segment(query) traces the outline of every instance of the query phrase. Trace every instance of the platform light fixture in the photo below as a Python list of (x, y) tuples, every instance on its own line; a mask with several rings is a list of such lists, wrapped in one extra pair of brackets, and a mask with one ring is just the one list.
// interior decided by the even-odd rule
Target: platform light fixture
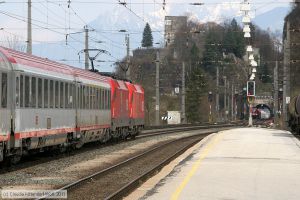
[(250, 53), (249, 60), (254, 60), (254, 56), (255, 55), (251, 54)]
[(249, 15), (247, 15), (242, 18), (242, 23), (250, 23), (251, 21), (251, 19)]
[(245, 38), (250, 38), (251, 36), (252, 35), (248, 32), (247, 31), (244, 35)]
[(249, 79), (252, 81), (255, 79), (255, 74), (253, 72)]
[(250, 3), (242, 3), (241, 5), (241, 9), (239, 10), (244, 11), (250, 11), (251, 10)]
[(247, 50), (245, 51), (249, 52), (253, 52), (253, 49), (251, 45), (248, 45), (247, 48)]
[(258, 64), (255, 60), (251, 60), (251, 63), (250, 63), (252, 67), (257, 67), (258, 65)]
[(251, 30), (249, 25), (245, 25), (243, 29), (243, 32), (246, 33), (250, 33), (251, 31)]

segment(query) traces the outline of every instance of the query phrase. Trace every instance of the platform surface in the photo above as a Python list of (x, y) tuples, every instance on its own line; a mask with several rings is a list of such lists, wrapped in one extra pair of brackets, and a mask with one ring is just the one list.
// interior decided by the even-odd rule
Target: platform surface
[(192, 154), (183, 160), (165, 177), (156, 184), (153, 188), (149, 188), (144, 196), (138, 199), (161, 200), (171, 199), (190, 200), (199, 200), (203, 199), (208, 200), (255, 200), (259, 199), (264, 200), (281, 200), (285, 199), (292, 200), (300, 200), (300, 143), (292, 134), (286, 131), (256, 128), (241, 128), (221, 132), (208, 138), (205, 143), (198, 148), (194, 150)]

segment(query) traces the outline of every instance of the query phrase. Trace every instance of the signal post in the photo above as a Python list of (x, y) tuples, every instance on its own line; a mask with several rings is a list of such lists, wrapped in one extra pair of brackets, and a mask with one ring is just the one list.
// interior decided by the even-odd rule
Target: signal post
[(249, 121), (248, 126), (253, 126), (252, 111), (252, 104), (254, 103), (255, 99), (255, 81), (248, 81), (247, 84), (247, 98), (249, 106)]

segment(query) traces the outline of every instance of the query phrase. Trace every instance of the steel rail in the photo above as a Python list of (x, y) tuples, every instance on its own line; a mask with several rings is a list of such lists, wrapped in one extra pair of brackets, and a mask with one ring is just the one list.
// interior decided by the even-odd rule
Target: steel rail
[[(140, 183), (145, 181), (153, 175), (159, 170), (161, 169), (173, 160), (175, 159), (182, 154), (187, 150), (196, 144), (207, 136), (216, 132), (210, 132), (212, 133), (207, 133), (203, 135), (204, 136), (194, 141), (183, 147), (172, 155), (161, 162), (157, 165), (129, 183), (124, 186), (120, 189), (112, 194), (106, 198), (104, 199), (106, 200), (121, 199), (132, 191), (140, 185), (142, 184)], [(200, 136), (198, 135), (197, 135), (198, 137)]]
[(162, 167), (167, 163), (174, 159), (175, 158), (183, 152), (201, 140), (205, 137), (213, 133), (215, 133), (218, 131), (207, 131), (207, 132), (195, 135), (185, 137), (169, 141), (150, 149), (131, 158), (125, 160), (110, 167), (78, 180), (62, 187), (49, 194), (37, 199), (46, 199), (52, 195), (53, 194), (59, 192), (63, 190), (69, 190), (75, 187), (77, 187), (92, 179), (93, 178), (97, 177), (97, 178), (105, 175), (134, 161), (140, 158), (144, 157), (153, 152), (163, 148), (167, 145), (170, 145), (179, 141), (194, 138), (198, 138), (190, 144), (179, 150), (174, 154), (170, 157), (162, 162), (151, 170), (137, 179), (126, 185), (118, 191), (113, 194), (109, 197), (109, 199), (113, 199), (118, 196), (124, 194), (126, 189), (132, 189), (134, 185), (136, 185), (138, 181), (142, 179), (153, 172), (156, 169), (158, 169)]
[(142, 138), (149, 137), (157, 135), (161, 135), (166, 134), (180, 132), (187, 131), (200, 130), (205, 129), (229, 127), (234, 127), (239, 125), (236, 124), (224, 124), (220, 125), (216, 125), (202, 126), (196, 125), (198, 126), (191, 126), (175, 128), (171, 128), (166, 130), (157, 130), (145, 132), (143, 132), (139, 135), (135, 137), (137, 138)]

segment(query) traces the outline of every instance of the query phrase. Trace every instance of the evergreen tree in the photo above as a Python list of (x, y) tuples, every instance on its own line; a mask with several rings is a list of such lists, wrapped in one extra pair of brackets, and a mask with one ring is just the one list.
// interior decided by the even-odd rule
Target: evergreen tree
[(187, 83), (186, 98), (187, 99), (186, 104), (186, 113), (188, 121), (192, 123), (196, 122), (200, 122), (201, 113), (203, 113), (200, 106), (201, 104), (201, 98), (206, 91), (206, 87), (207, 83), (206, 84), (205, 76), (201, 68), (199, 66), (195, 68), (194, 68), (192, 72), (191, 76)]
[(233, 19), (230, 24), (227, 28), (224, 39), (224, 48), (226, 51), (226, 53), (232, 53), (236, 56), (240, 58), (241, 58), (244, 56), (245, 52), (245, 41), (244, 36), (242, 30), (238, 25), (236, 20), (234, 19)]
[(270, 77), (270, 72), (268, 68), (268, 65), (266, 64), (264, 64), (256, 69), (258, 69), (258, 76), (259, 76), (261, 81), (263, 82), (261, 83), (272, 83), (272, 81)]
[(199, 50), (195, 43), (194, 43), (191, 48), (190, 55), (190, 59), (192, 68), (193, 68), (197, 67), (197, 63), (198, 64), (200, 60), (199, 55), (200, 55)]
[(204, 68), (209, 74), (214, 75), (215, 75), (215, 68), (223, 58), (222, 53), (222, 49), (220, 45), (219, 45), (221, 42), (218, 35), (216, 31), (211, 31), (213, 32), (209, 32), (206, 38), (205, 45), (205, 50), (203, 54), (203, 63)]
[(152, 47), (153, 45), (153, 38), (151, 29), (149, 24), (147, 22), (143, 32), (142, 47)]
[(199, 106), (201, 102), (201, 97), (205, 91), (206, 84), (206, 80), (203, 78), (205, 77), (202, 69), (199, 63), (200, 58), (199, 57), (199, 50), (198, 48), (194, 43), (190, 51), (190, 57), (192, 69), (191, 74), (188, 80), (187, 79), (187, 84), (186, 109), (187, 107), (186, 113), (188, 121), (193, 123), (194, 122), (199, 122), (200, 120), (201, 107)]

